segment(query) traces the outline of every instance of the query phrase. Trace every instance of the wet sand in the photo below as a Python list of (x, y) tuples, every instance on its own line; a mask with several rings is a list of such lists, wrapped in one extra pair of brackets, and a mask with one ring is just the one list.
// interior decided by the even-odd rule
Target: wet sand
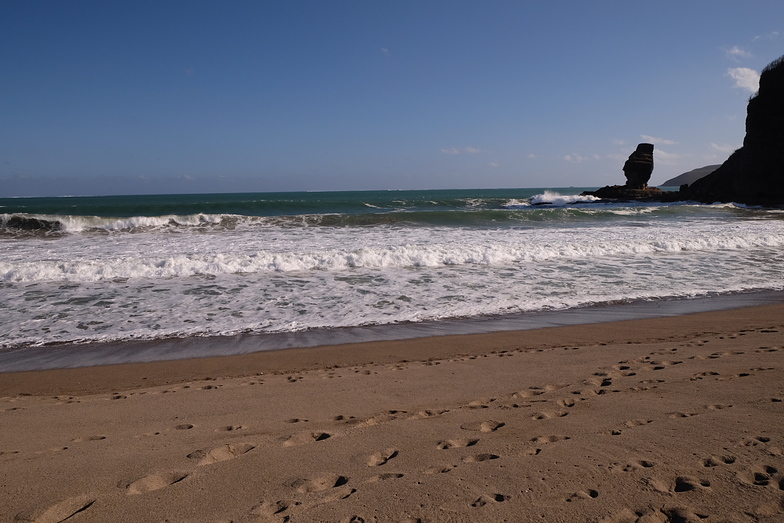
[(0, 374), (0, 520), (23, 521), (366, 521), (604, 521), (782, 521), (784, 507), (784, 305), (779, 304), (675, 316), (525, 330), (369, 342), (218, 357)]

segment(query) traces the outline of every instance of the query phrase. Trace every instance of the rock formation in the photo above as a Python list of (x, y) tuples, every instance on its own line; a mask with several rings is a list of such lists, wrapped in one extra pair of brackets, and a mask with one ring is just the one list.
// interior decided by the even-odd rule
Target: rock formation
[(626, 200), (657, 200), (663, 198), (665, 193), (656, 187), (648, 187), (647, 183), (651, 176), (654, 167), (653, 156), (654, 145), (649, 143), (640, 143), (624, 164), (623, 170), (628, 182), (624, 185), (606, 186), (596, 191), (587, 191), (582, 194), (590, 195), (605, 199)]
[(749, 101), (747, 109), (746, 130), (743, 146), (732, 154), (716, 171), (681, 190), (680, 198), (710, 203), (718, 201), (768, 205), (784, 205), (784, 55), (763, 69), (760, 79), (759, 90)]
[(654, 167), (653, 162), (653, 153), (654, 145), (649, 143), (640, 143), (635, 151), (630, 155), (623, 168), (624, 173), (627, 179), (626, 187), (632, 189), (645, 189), (650, 178)]

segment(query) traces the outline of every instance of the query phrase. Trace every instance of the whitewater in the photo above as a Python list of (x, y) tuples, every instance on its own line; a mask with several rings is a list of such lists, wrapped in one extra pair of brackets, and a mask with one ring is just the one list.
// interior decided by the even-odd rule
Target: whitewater
[(604, 202), (573, 189), (521, 189), (484, 191), (396, 191), (243, 195), (198, 195), (0, 200), (0, 348), (8, 350), (53, 344), (253, 333), (257, 334), (499, 316), (609, 304), (784, 289), (784, 214), (780, 210), (721, 205)]

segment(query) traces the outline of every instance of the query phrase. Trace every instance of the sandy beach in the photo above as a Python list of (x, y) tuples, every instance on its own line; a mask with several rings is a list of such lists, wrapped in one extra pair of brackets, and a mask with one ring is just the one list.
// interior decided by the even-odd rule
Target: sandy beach
[(163, 521), (388, 522), (655, 522), (784, 521), (784, 304), (667, 317), (530, 330), (286, 350), (213, 358), (0, 374), (0, 520), (47, 522)]

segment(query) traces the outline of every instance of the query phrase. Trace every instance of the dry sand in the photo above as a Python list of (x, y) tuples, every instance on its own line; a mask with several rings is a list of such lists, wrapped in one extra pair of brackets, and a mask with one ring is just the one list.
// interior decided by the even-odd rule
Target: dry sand
[(170, 521), (413, 522), (541, 521), (547, 522), (784, 521), (784, 304), (674, 317), (528, 331), (374, 343), (195, 360), (0, 375), (0, 520), (50, 522)]

